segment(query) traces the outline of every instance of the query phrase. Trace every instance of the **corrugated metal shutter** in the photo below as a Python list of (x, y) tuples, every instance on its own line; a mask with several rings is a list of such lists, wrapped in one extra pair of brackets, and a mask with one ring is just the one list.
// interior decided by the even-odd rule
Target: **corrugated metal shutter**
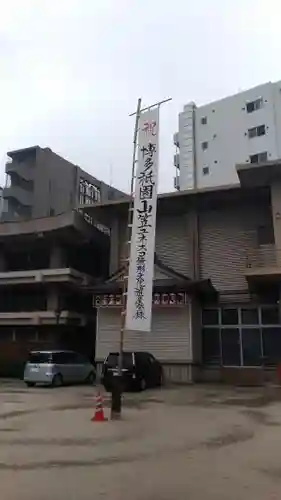
[[(152, 353), (155, 357), (161, 361), (171, 362), (175, 361), (187, 361), (191, 359), (191, 353), (189, 307), (179, 308), (159, 308), (153, 308), (152, 323), (152, 328), (151, 332), (134, 332), (130, 331), (125, 333), (124, 346), (124, 350), (144, 350)], [(111, 351), (119, 350), (119, 337), (121, 316), (119, 308), (100, 308), (98, 311), (96, 360), (102, 360)]]
[(172, 277), (166, 273), (156, 265), (154, 265), (154, 279), (156, 280), (163, 279), (167, 280), (168, 279)]
[(107, 356), (110, 351), (119, 351), (119, 340), (121, 320), (121, 313), (120, 308), (98, 308), (97, 311), (96, 343), (96, 360), (103, 360)]
[(250, 290), (244, 290), (238, 291), (240, 290), (233, 291), (229, 291), (225, 290), (225, 291), (220, 293), (220, 304), (227, 304), (231, 303), (232, 305), (236, 304), (240, 304), (242, 303), (244, 304), (248, 302), (252, 302), (252, 296), (249, 291)]
[(201, 278), (210, 278), (215, 286), (219, 291), (228, 290), (247, 290), (248, 288), (244, 274), (246, 266), (246, 260), (247, 252), (257, 244), (256, 237), (257, 226), (262, 223), (259, 221), (264, 218), (264, 214), (259, 214), (259, 208), (247, 207), (234, 207), (226, 207), (224, 211), (220, 210), (211, 210), (200, 214), (200, 268)]
[(166, 265), (183, 274), (190, 275), (192, 268), (192, 255), (190, 251), (191, 245), (191, 241), (188, 232), (187, 218), (184, 215), (180, 216), (160, 216), (157, 218), (156, 237), (156, 253), (163, 262)]
[[(187, 275), (191, 275), (192, 265), (192, 255), (190, 251), (191, 245), (191, 240), (188, 234), (188, 226), (187, 219), (184, 214), (181, 216), (157, 216), (156, 236), (155, 249), (158, 256), (166, 266), (172, 267), (176, 271)], [(119, 266), (125, 265), (121, 258), (124, 257), (126, 250), (124, 245), (124, 241), (126, 233), (126, 223), (123, 221), (119, 221), (119, 240), (118, 244), (119, 248)]]

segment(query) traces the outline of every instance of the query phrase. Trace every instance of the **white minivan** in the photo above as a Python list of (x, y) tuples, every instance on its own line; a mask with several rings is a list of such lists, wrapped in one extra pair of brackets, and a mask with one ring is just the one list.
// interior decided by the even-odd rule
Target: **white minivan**
[(38, 384), (43, 384), (53, 386), (60, 386), (64, 384), (85, 383), (93, 384), (96, 377), (95, 367), (91, 363), (86, 357), (74, 351), (62, 350), (56, 350), (52, 351), (30, 351), (29, 358), (25, 366), (24, 375), (24, 381), (28, 387), (32, 387)]

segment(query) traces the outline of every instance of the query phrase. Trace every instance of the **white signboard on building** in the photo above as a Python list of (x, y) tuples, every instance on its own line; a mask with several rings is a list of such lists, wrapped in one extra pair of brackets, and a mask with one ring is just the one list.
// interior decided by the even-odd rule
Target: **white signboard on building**
[(126, 318), (125, 326), (127, 330), (133, 330), (146, 332), (151, 330), (152, 300), (155, 244), (155, 235), (157, 200), (158, 162), (159, 113), (159, 107), (140, 114), (139, 125), (138, 145), (139, 145), (137, 170), (135, 184), (135, 193), (130, 255), (128, 280)]

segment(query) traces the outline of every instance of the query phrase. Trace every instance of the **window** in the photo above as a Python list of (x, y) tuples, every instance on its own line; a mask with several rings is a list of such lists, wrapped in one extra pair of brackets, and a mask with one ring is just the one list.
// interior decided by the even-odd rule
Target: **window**
[(0, 343), (4, 342), (9, 341), (9, 342), (13, 340), (13, 328), (11, 327), (1, 327), (0, 330)]
[(207, 117), (205, 116), (201, 118), (201, 123), (202, 125), (206, 125), (207, 123)]
[(261, 152), (263, 153), (259, 153), (259, 162), (266, 162), (267, 160), (267, 152)]
[(259, 155), (251, 155), (250, 158), (250, 162), (253, 163), (259, 163)]
[(248, 129), (248, 137), (251, 138), (256, 137), (257, 133), (257, 130), (255, 126), (254, 128)]
[(216, 309), (204, 309), (202, 312), (202, 324), (205, 325), (218, 325), (219, 323), (219, 311), (216, 307)]
[(52, 354), (53, 363), (56, 364), (66, 364), (68, 360), (68, 359), (65, 358), (69, 356), (65, 353), (60, 352), (56, 352)]
[(275, 365), (281, 362), (281, 327), (279, 321), (279, 309), (276, 304), (268, 305), (254, 306), (246, 305), (243, 307), (219, 307), (206, 309), (202, 311), (202, 351), (203, 359), (206, 364), (229, 366), (259, 366), (265, 363), (271, 365)]
[(150, 364), (154, 364), (156, 361), (154, 357), (155, 356), (150, 355), (152, 354), (147, 354), (147, 359)]
[(246, 328), (241, 330), (242, 338), (243, 360), (243, 364), (246, 366), (257, 366), (261, 365), (262, 357), (262, 350), (260, 328)]
[(263, 104), (263, 100), (261, 97), (253, 101), (247, 103), (246, 105), (247, 113), (250, 113), (255, 111), (261, 108), (262, 108)]
[(240, 347), (239, 328), (225, 328), (221, 329), (222, 355), (222, 360), (224, 365), (233, 366), (237, 366), (241, 365)]
[(222, 324), (227, 325), (237, 325), (238, 323), (238, 309), (226, 308), (224, 309), (222, 309), (222, 318), (221, 320)]
[(202, 332), (203, 356), (204, 363), (217, 365), (220, 364), (221, 355), (220, 348), (220, 330), (217, 326), (217, 328), (204, 328)]
[(242, 308), (241, 311), (241, 323), (247, 325), (255, 325), (259, 323), (258, 310), (257, 308)]
[(279, 325), (279, 310), (278, 306), (268, 307), (265, 306), (261, 308), (261, 323), (264, 325)]
[(74, 362), (77, 364), (85, 364), (89, 363), (89, 361), (86, 357), (79, 353), (74, 353)]
[(203, 167), (202, 172), (204, 176), (209, 174), (209, 167)]
[(11, 175), (10, 174), (6, 174), (5, 187), (7, 188), (11, 187), (11, 183), (12, 183), (11, 179)]
[(29, 353), (29, 363), (36, 364), (47, 364), (52, 363), (52, 353), (48, 352), (34, 352), (36, 351)]
[(281, 359), (281, 327), (272, 327), (268, 328), (262, 328), (263, 348), (263, 352), (265, 364), (270, 365), (275, 365), (280, 363)]
[[(106, 364), (110, 367), (114, 368), (118, 366), (119, 353), (110, 353), (107, 359)], [(123, 366), (129, 368), (127, 367), (131, 367), (133, 363), (133, 360), (132, 353), (127, 352), (123, 352)]]
[(259, 136), (265, 135), (265, 125), (262, 125), (248, 129), (248, 136), (249, 138), (253, 138)]
[(93, 203), (100, 202), (101, 200), (101, 193), (100, 188), (92, 184), (88, 181), (86, 179), (80, 178), (79, 185), (79, 203), (81, 204), (92, 205)]
[(263, 152), (261, 153), (255, 154), (250, 156), (250, 162), (254, 164), (259, 163), (266, 162), (267, 160), (267, 152)]
[(206, 150), (208, 147), (208, 141), (204, 141), (203, 143), (202, 141), (202, 150)]
[(260, 136), (265, 135), (266, 131), (265, 129), (265, 125), (260, 125), (262, 126), (258, 126), (257, 129), (257, 136)]
[(274, 244), (274, 232), (273, 225), (269, 224), (271, 225), (261, 226), (260, 225), (257, 229), (257, 235), (258, 245), (263, 245)]

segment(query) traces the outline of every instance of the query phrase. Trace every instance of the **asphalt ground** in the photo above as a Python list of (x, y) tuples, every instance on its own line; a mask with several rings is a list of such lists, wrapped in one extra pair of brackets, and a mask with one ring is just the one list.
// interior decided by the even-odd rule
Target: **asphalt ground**
[[(138, 500), (205, 499), (227, 500), (247, 499), (264, 500), (281, 498), (281, 387), (270, 387), (263, 389), (238, 389), (219, 386), (183, 386), (126, 394), (123, 398), (122, 420), (97, 423), (90, 421), (94, 414), (97, 387), (35, 388), (27, 389), (22, 382), (0, 381), (0, 482), (1, 500), (86, 500), (91, 499)], [(109, 418), (109, 395), (104, 394), (105, 414)]]

